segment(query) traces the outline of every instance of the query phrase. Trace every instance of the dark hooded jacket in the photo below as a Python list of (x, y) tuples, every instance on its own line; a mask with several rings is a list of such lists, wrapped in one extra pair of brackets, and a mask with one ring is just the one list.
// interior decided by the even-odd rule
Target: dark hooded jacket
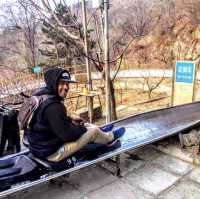
[(36, 156), (40, 158), (45, 158), (57, 151), (64, 143), (75, 141), (88, 130), (83, 126), (73, 124), (71, 118), (67, 116), (66, 110), (63, 103), (63, 98), (59, 97), (57, 89), (58, 89), (58, 82), (60, 77), (62, 73), (67, 71), (59, 68), (50, 70), (45, 73), (45, 79), (46, 87), (41, 89), (41, 90), (33, 95), (37, 95), (35, 96), (47, 94), (53, 96), (42, 103), (35, 114), (30, 125), (30, 128), (25, 132), (28, 138), (30, 151)]

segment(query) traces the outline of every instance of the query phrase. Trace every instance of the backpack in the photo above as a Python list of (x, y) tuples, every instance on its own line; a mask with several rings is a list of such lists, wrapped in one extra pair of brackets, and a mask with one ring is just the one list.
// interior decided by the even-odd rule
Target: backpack
[(36, 112), (39, 106), (45, 101), (50, 98), (53, 98), (53, 95), (42, 95), (40, 96), (32, 96), (26, 99), (25, 100), (20, 109), (18, 116), (18, 122), (19, 128), (20, 130), (24, 130), (28, 128), (31, 122), (35, 112)]
[(18, 111), (14, 109), (7, 107), (0, 106), (0, 157), (6, 154), (11, 154), (16, 152), (20, 152), (21, 148), (20, 143), (20, 134), (17, 119)]

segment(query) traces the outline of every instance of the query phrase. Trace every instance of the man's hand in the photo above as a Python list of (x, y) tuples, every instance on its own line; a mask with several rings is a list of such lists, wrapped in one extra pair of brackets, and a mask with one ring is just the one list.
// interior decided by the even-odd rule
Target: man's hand
[(84, 120), (83, 119), (78, 117), (79, 118), (72, 118), (72, 120), (73, 124), (78, 125), (84, 125)]

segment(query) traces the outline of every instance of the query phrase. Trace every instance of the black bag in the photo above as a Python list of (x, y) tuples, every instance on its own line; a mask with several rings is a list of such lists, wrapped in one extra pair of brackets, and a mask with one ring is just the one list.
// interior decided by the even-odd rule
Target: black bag
[(21, 148), (20, 143), (20, 135), (17, 118), (18, 112), (17, 110), (11, 109), (7, 107), (0, 107), (0, 157), (4, 155), (5, 154), (10, 154), (18, 152), (20, 152)]
[(39, 173), (38, 169), (37, 164), (28, 157), (29, 156), (24, 155), (20, 155), (18, 156), (1, 160), (0, 161), (0, 191), (3, 191), (8, 189), (13, 185), (20, 182), (27, 181), (32, 181), (36, 179), (39, 179)]

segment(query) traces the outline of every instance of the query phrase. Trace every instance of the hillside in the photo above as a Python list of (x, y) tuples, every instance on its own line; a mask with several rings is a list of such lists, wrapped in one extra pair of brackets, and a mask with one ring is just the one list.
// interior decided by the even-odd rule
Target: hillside
[[(143, 0), (124, 0), (123, 2), (120, 0), (110, 0), (109, 21), (110, 25), (109, 29), (110, 33), (110, 56), (111, 60), (119, 55), (130, 41), (132, 41), (129, 47), (126, 51), (123, 61), (123, 68), (127, 69), (132, 68), (171, 68), (174, 64), (175, 60), (182, 59), (198, 61), (200, 54), (200, 16), (199, 12), (200, 8), (200, 0), (193, 1), (187, 0), (157, 0), (153, 1)], [(5, 31), (0, 34), (0, 57), (1, 75), (6, 73), (2, 72), (9, 69), (8, 74), (13, 73), (9, 71), (14, 71), (27, 66), (27, 55), (24, 45), (23, 35), (19, 32)], [(40, 45), (36, 47), (41, 49), (41, 45), (45, 41), (45, 37), (40, 30), (38, 32), (36, 38)], [(46, 59), (37, 53), (37, 63), (43, 62)], [(90, 10), (88, 17), (91, 23), (94, 21), (90, 17), (91, 13), (95, 14), (96, 10)], [(43, 46), (44, 49), (52, 49), (47, 46)], [(39, 26), (38, 30), (42, 28)]]
[[(192, 5), (191, 1), (178, 0), (174, 1), (156, 1), (159, 2), (168, 2), (168, 4), (160, 4), (152, 5), (150, 10), (143, 5), (143, 8), (140, 1), (134, 1), (139, 4), (134, 4), (127, 0), (129, 7), (123, 6), (118, 1), (118, 6), (121, 6), (120, 21), (121, 19), (120, 25), (118, 24), (118, 29), (125, 35), (124, 41), (127, 43), (129, 38), (129, 40), (133, 39), (132, 43), (127, 51), (123, 61), (123, 67), (127, 69), (132, 68), (169, 68), (173, 66), (176, 60), (190, 60), (198, 62), (200, 55), (200, 23), (199, 12), (200, 6), (199, 1), (195, 1)], [(129, 13), (128, 17), (123, 17), (126, 10), (135, 11), (134, 13), (128, 12)], [(119, 28), (121, 24), (121, 31)]]

